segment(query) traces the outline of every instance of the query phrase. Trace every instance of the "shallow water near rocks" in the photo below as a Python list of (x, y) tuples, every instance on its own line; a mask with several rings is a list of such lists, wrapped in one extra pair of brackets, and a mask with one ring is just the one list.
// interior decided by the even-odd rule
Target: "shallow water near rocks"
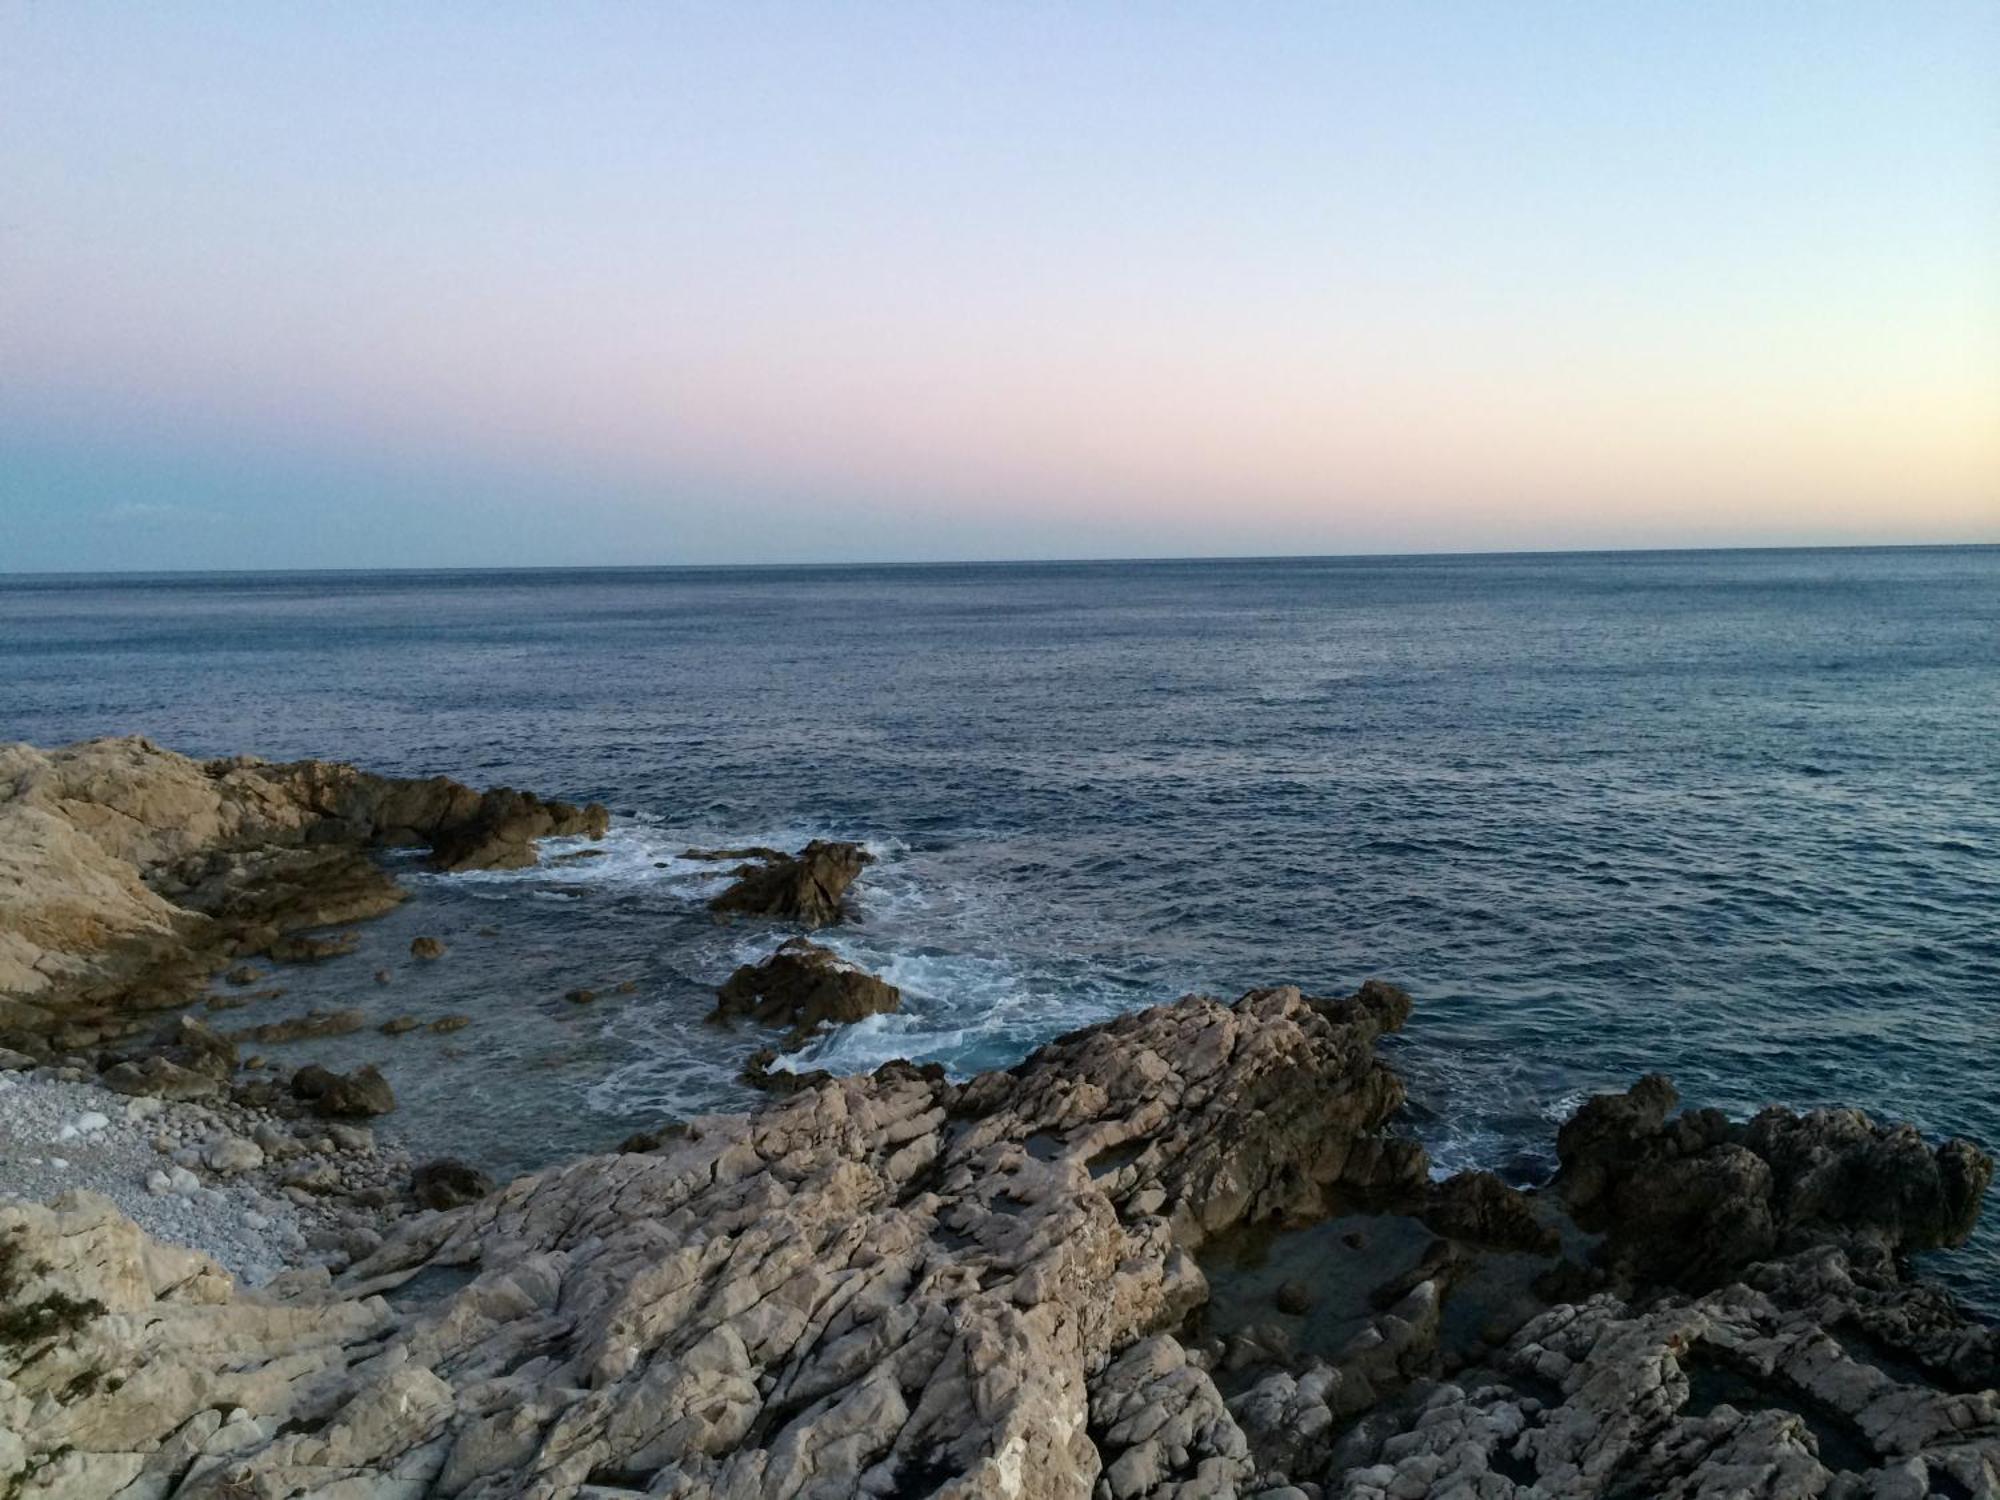
[[(1488, 1164), (1519, 1182), (1548, 1169), (1555, 1123), (1582, 1094), (1667, 1070), (1689, 1101), (1747, 1113), (1765, 1104), (1845, 1103), (2000, 1144), (2000, 1097), (1988, 1075), (2000, 1024), (2000, 560), (1994, 548), (895, 568), (0, 579), (0, 736), (50, 743), (135, 730), (193, 754), (311, 755), (609, 802), (617, 818), (603, 857), (490, 875), (434, 877), (407, 863), (411, 901), (362, 932), (360, 953), (274, 976), (289, 993), (216, 1015), (230, 1027), (327, 1007), (474, 1020), (456, 1034), (356, 1035), (262, 1050), (286, 1063), (379, 1061), (403, 1100), (393, 1128), (504, 1173), (613, 1142), (664, 1117), (743, 1105), (742, 1056), (767, 1038), (706, 1027), (715, 984), (787, 934), (707, 917), (716, 870), (676, 858), (685, 847), (860, 837), (881, 856), (860, 884), (860, 921), (826, 940), (904, 988), (905, 1011), (847, 1028), (804, 1061), (856, 1069), (902, 1054), (966, 1071), (1009, 1063), (1059, 1031), (1179, 994), (1289, 981), (1332, 994), (1379, 973), (1418, 996), (1411, 1031), (1387, 1044), (1441, 1170)], [(2000, 1242), (1991, 1212), (1975, 1244), (1929, 1267), (2000, 1306)], [(435, 964), (408, 957), (414, 935), (446, 940)]]

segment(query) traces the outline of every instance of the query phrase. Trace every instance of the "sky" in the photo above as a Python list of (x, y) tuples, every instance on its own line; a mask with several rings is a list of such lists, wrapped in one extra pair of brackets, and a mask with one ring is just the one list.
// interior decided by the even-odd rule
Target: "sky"
[(0, 571), (841, 561), (2000, 541), (2000, 8), (1989, 0), (1715, 3), (1117, 3), (309, 4), (0, 0)]

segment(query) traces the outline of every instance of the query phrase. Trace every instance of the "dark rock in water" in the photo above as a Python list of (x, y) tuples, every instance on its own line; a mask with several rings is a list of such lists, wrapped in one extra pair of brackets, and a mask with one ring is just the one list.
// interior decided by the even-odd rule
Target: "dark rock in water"
[(425, 1030), (433, 1034), (447, 1034), (462, 1029), (470, 1024), (472, 1017), (461, 1014), (451, 1014), (432, 1021)]
[(395, 1099), (390, 1086), (374, 1066), (365, 1066), (349, 1074), (338, 1074), (316, 1064), (298, 1070), (291, 1080), (291, 1091), (294, 1096), (310, 1103), (315, 1113), (325, 1118), (363, 1118), (383, 1115), (395, 1110)]
[(551, 836), (584, 836), (600, 839), (608, 829), (608, 811), (596, 803), (582, 808), (509, 788), (495, 788), (479, 796), (475, 804), (457, 817), (436, 822), (425, 835), (432, 845), (432, 867), (447, 871), (520, 868), (532, 865), (537, 861), (536, 841)]
[(301, 935), (273, 938), (263, 950), (274, 960), (293, 963), (316, 962), (353, 953), (359, 947), (359, 935), (351, 932), (322, 937)]
[(422, 961), (434, 961), (445, 955), (447, 949), (442, 940), (433, 936), (421, 935), (412, 939), (409, 950), (412, 957)]
[(309, 1012), (303, 1015), (240, 1029), (229, 1034), (233, 1041), (253, 1041), (269, 1044), (345, 1035), (361, 1030), (367, 1023), (367, 1016), (362, 1010), (351, 1008), (333, 1012)]
[(1273, 1299), (1275, 1305), (1282, 1312), (1294, 1315), (1304, 1314), (1313, 1306), (1315, 1299), (1311, 1288), (1301, 1280), (1293, 1279), (1282, 1283), (1278, 1288)]
[(445, 1210), (478, 1200), (494, 1190), (495, 1184), (491, 1177), (457, 1158), (444, 1158), (426, 1162), (413, 1170), (411, 1182), (411, 1194), (420, 1205), (429, 1209)]
[(1461, 1172), (1433, 1186), (1421, 1216), (1432, 1229), (1452, 1239), (1490, 1248), (1553, 1254), (1560, 1240), (1556, 1230), (1537, 1221), (1529, 1198), (1488, 1171)]
[(385, 967), (375, 971), (373, 978), (376, 985), (387, 986), (393, 982), (393, 972)]
[(806, 938), (791, 938), (760, 964), (741, 966), (718, 990), (718, 1004), (709, 1019), (720, 1024), (740, 1019), (789, 1029), (787, 1048), (797, 1048), (824, 1026), (848, 1024), (872, 1015), (899, 1011), (902, 995), (896, 987)]
[(378, 1030), (387, 1035), (400, 1035), (418, 1029), (423, 1024), (416, 1016), (402, 1015), (381, 1023)]
[(1969, 1235), (1993, 1171), (1992, 1159), (1968, 1141), (1954, 1140), (1932, 1149), (1911, 1126), (1884, 1127), (1855, 1110), (1766, 1111), (1744, 1126), (1710, 1109), (1666, 1118), (1678, 1097), (1668, 1079), (1652, 1074), (1625, 1094), (1591, 1098), (1558, 1133), (1559, 1189), (1581, 1225), (1606, 1232), (1605, 1256), (1613, 1269), (1629, 1277), (1701, 1291), (1724, 1284), (1753, 1263), (1778, 1252), (1835, 1243), (1857, 1257), (1883, 1260), (1910, 1252), (1958, 1244)]
[(747, 1084), (768, 1093), (782, 1096), (818, 1086), (835, 1076), (823, 1070), (793, 1071), (775, 1066), (781, 1054), (775, 1048), (762, 1048), (751, 1054), (741, 1070), (740, 1077)]
[(585, 1004), (593, 1002), (597, 997), (595, 991), (587, 988), (576, 988), (565, 992), (563, 999), (574, 1004)]
[(224, 977), (227, 983), (239, 987), (244, 987), (255, 983), (263, 977), (264, 972), (249, 964), (240, 964), (231, 967)]
[(844, 894), (872, 857), (856, 843), (815, 840), (795, 855), (779, 854), (739, 868), (737, 882), (709, 903), (715, 913), (767, 916), (794, 921), (812, 929), (844, 919)]

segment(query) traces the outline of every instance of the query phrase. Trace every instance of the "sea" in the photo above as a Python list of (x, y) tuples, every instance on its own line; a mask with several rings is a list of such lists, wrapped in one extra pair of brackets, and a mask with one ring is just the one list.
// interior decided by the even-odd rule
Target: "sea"
[[(1014, 1063), (1051, 1036), (1138, 1006), (1282, 983), (1337, 996), (1378, 975), (1417, 997), (1408, 1031), (1386, 1044), (1439, 1173), (1479, 1165), (1526, 1184), (1550, 1173), (1556, 1125), (1586, 1096), (1665, 1071), (1690, 1106), (1847, 1105), (2000, 1148), (2000, 547), (964, 565), (0, 577), (0, 737), (49, 744), (133, 732), (189, 754), (318, 757), (607, 803), (615, 821), (598, 857), (558, 842), (528, 871), (441, 876), (401, 860), (412, 899), (363, 931), (358, 954), (277, 975), (287, 992), (224, 1019), (360, 1006), (373, 1018), (470, 1016), (452, 1035), (363, 1033), (275, 1050), (289, 1062), (380, 1063), (402, 1100), (389, 1128), (503, 1174), (613, 1144), (640, 1128), (752, 1101), (738, 1068), (765, 1036), (708, 1025), (716, 985), (787, 935), (760, 922), (717, 923), (704, 905), (722, 881), (689, 847), (859, 839), (878, 857), (857, 888), (857, 919), (820, 939), (903, 988), (903, 1012), (853, 1025), (809, 1049), (800, 1065), (857, 1071), (903, 1056), (965, 1073)], [(2000, 1309), (2000, 1208), (1971, 1245), (1925, 1263), (1982, 1307)], [(443, 960), (411, 960), (414, 935), (443, 938)]]

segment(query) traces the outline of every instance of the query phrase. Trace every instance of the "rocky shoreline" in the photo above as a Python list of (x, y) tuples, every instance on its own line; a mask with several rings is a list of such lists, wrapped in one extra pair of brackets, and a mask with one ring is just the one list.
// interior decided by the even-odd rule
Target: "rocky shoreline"
[[(1589, 1101), (1560, 1131), (1556, 1180), (1527, 1193), (1480, 1172), (1435, 1181), (1376, 1040), (1409, 1020), (1410, 997), (1377, 981), (1335, 1000), (1284, 987), (1154, 1007), (1052, 1041), (1016, 1067), (963, 1081), (901, 1063), (860, 1078), (774, 1072), (768, 1048), (749, 1067), (781, 1090), (753, 1112), (652, 1122), (620, 1151), (558, 1164), (496, 1188), (462, 1163), (420, 1163), (361, 1124), (381, 1100), (368, 1079), (246, 1068), (239, 1041), (183, 1008), (215, 972), (394, 903), (373, 850), (420, 842), (442, 868), (533, 861), (537, 837), (604, 831), (604, 811), (440, 782), (397, 782), (326, 763), (192, 762), (135, 739), (0, 757), (0, 1123), (25, 1120), (122, 1176), (122, 1201), (64, 1185), (11, 1146), (0, 1205), (0, 1497), (822, 1497), (1829, 1496), (2000, 1496), (2000, 1333), (1911, 1272), (1909, 1256), (1968, 1236), (1994, 1171), (1985, 1152), (1835, 1109), (1734, 1121), (1678, 1105), (1664, 1078)], [(722, 984), (717, 1021), (778, 1028), (783, 1046), (899, 1003), (893, 988), (797, 938)], [(865, 861), (850, 845), (712, 852), (739, 865), (717, 915), (813, 928), (836, 921)], [(262, 1220), (250, 1241), (216, 1225)]]

